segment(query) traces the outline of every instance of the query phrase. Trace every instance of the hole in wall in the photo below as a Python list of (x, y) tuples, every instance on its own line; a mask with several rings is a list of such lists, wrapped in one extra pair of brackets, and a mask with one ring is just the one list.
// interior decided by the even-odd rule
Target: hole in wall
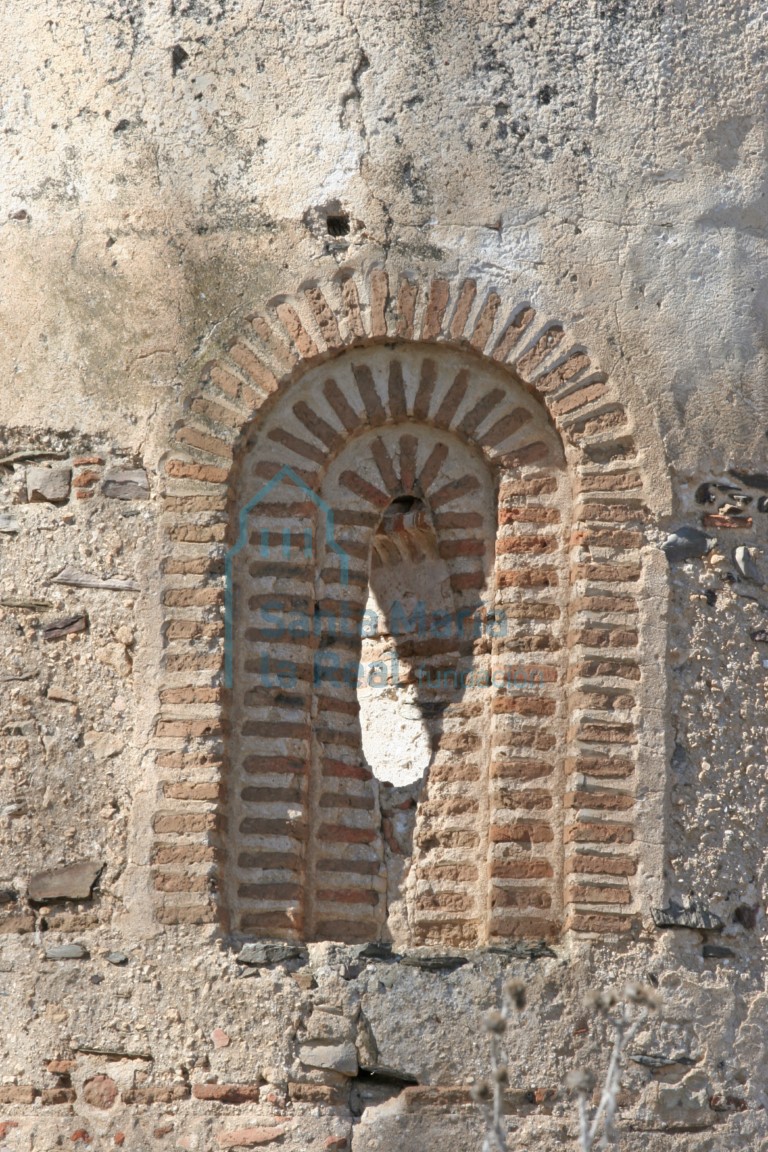
[(350, 221), (349, 217), (345, 212), (332, 215), (328, 214), (326, 224), (328, 235), (334, 238), (340, 238), (348, 235), (350, 231)]
[(173, 46), (171, 53), (172, 61), (172, 75), (175, 77), (177, 73), (189, 59), (189, 55), (181, 45), (177, 44)]
[(433, 741), (428, 727), (431, 648), (429, 641), (430, 623), (436, 614), (454, 611), (448, 571), (438, 552), (436, 535), (426, 503), (413, 496), (401, 496), (392, 501), (382, 516), (373, 541), (369, 577), (368, 598), (362, 624), (361, 671), (358, 682), (363, 754), (377, 780), (400, 788), (420, 783), (431, 761)]

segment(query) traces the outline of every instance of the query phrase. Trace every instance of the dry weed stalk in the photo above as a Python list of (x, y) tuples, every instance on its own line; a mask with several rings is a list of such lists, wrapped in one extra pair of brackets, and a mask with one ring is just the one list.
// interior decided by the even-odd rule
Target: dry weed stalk
[[(589, 1099), (597, 1082), (594, 1074), (587, 1069), (574, 1069), (566, 1079), (566, 1086), (577, 1094), (580, 1152), (590, 1152), (594, 1149), (605, 1149), (616, 1140), (615, 1123), (624, 1053), (652, 1010), (658, 1008), (658, 1000), (652, 989), (638, 983), (628, 983), (620, 993), (613, 991), (591, 993), (587, 1000), (587, 1007), (605, 1017), (612, 1024), (614, 1037), (609, 1061), (599, 1101), (590, 1120)], [(504, 1091), (509, 1079), (503, 1040), (510, 1018), (526, 1006), (526, 990), (521, 981), (510, 981), (504, 985), (501, 1010), (488, 1012), (484, 1019), (484, 1027), (490, 1038), (491, 1078), (480, 1082), (473, 1087), (472, 1096), (483, 1112), (486, 1130), (481, 1152), (508, 1152), (506, 1129), (504, 1121)]]
[(484, 1027), (490, 1038), (491, 1060), (491, 1081), (480, 1081), (472, 1090), (473, 1097), (480, 1106), (484, 1116), (486, 1129), (482, 1152), (507, 1152), (506, 1129), (504, 1121), (504, 1090), (508, 1082), (508, 1071), (503, 1039), (510, 1018), (524, 1009), (526, 1002), (526, 992), (524, 984), (519, 981), (508, 981), (503, 988), (501, 1011), (488, 1012), (484, 1019)]
[[(596, 1082), (595, 1077), (588, 1069), (574, 1069), (566, 1079), (566, 1086), (576, 1093), (579, 1119), (579, 1138), (581, 1152), (589, 1152), (593, 1149), (605, 1149), (616, 1140), (615, 1120), (623, 1059), (626, 1049), (645, 1021), (649, 1012), (658, 1006), (658, 1001), (652, 990), (640, 984), (632, 983), (626, 985), (621, 994), (611, 991), (590, 994), (586, 1006), (606, 1017), (613, 1026), (614, 1040), (599, 1102), (590, 1121), (588, 1103)], [(597, 1144), (601, 1121), (603, 1126), (602, 1136)]]

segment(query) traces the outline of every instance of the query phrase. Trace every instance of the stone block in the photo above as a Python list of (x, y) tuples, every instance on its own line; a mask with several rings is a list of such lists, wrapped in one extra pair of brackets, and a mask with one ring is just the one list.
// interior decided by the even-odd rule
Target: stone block
[(127, 500), (149, 499), (149, 484), (146, 472), (142, 469), (133, 470), (113, 471), (106, 474), (103, 481), (102, 490), (105, 497), (114, 499)]
[(96, 861), (81, 861), (72, 864), (39, 872), (30, 877), (28, 885), (28, 895), (30, 900), (36, 903), (40, 903), (58, 900), (84, 900), (90, 898), (93, 887), (103, 867), (103, 863)]
[(55, 504), (65, 503), (69, 497), (71, 487), (72, 471), (70, 467), (62, 468), (30, 467), (27, 471), (26, 477), (27, 485), (27, 497), (30, 502), (47, 502)]

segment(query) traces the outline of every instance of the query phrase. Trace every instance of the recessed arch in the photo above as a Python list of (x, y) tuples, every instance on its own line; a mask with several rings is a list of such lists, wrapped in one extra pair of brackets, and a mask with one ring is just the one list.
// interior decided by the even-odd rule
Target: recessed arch
[[(469, 281), (404, 281), (391, 297), (386, 272), (375, 268), (365, 280), (348, 270), (333, 283), (278, 300), (273, 313), (255, 317), (195, 390), (165, 467), (170, 489), (210, 493), (228, 485), (216, 516), (235, 526), (248, 484), (269, 484), (285, 466), (332, 506), (353, 550), (367, 549), (383, 508), (427, 476), (431, 515), (477, 517), (472, 467), (453, 469), (448, 456), (464, 453), (491, 478), (495, 523), (444, 529), (454, 588), (486, 613), (503, 603), (515, 637), (486, 637), (472, 653), (461, 702), (446, 712), (418, 812), (406, 882), (408, 942), (474, 943), (520, 935), (553, 935), (561, 931), (625, 931), (633, 924), (637, 692), (644, 671), (639, 656), (639, 590), (643, 585), (643, 482), (628, 418), (616, 396), (579, 346), (568, 347), (561, 324), (537, 325), (530, 304), (504, 309), (500, 294)], [(172, 843), (166, 811), (157, 820), (156, 862), (161, 920), (228, 918), (231, 929), (265, 935), (341, 939), (368, 938), (387, 932), (387, 884), (378, 853), (369, 853), (362, 890), (338, 881), (346, 857), (364, 859), (363, 851), (342, 850), (333, 868), (318, 868), (320, 831), (346, 825), (321, 819), (323, 786), (311, 744), (318, 731), (316, 692), (287, 693), (284, 718), (251, 686), (252, 719), (245, 721), (236, 679), (231, 698), (224, 701), (228, 756), (216, 723), (187, 724), (176, 748), (158, 753), (159, 772), (219, 772), (227, 792)], [(219, 678), (225, 629), (187, 618), (220, 597), (220, 577), (184, 561), (178, 525), (168, 527), (166, 666), (172, 676)], [(288, 542), (300, 551), (280, 578), (306, 584), (305, 607), (347, 602), (352, 619), (363, 612), (368, 575), (350, 564), (355, 595), (341, 594), (317, 527), (317, 505), (294, 497), (277, 500), (281, 530), (255, 533), (278, 551)], [(261, 743), (251, 767), (281, 758), (304, 765), (301, 787), (242, 784), (232, 748), (241, 735)], [(348, 828), (367, 828), (376, 844), (386, 832), (380, 805), (362, 797)], [(485, 685), (471, 676), (497, 657), (513, 661), (518, 684)], [(218, 899), (202, 898), (182, 877), (218, 867)], [(338, 732), (357, 723), (356, 702), (343, 700)], [(351, 769), (360, 744), (359, 730), (348, 739), (353, 755), (330, 757)], [(250, 852), (237, 838), (263, 835), (277, 840)], [(164, 715), (157, 736), (183, 731), (178, 721)], [(477, 557), (493, 545), (489, 584)], [(314, 681), (315, 656), (295, 662)], [(272, 896), (259, 893), (261, 868)], [(349, 785), (326, 796), (354, 796)]]

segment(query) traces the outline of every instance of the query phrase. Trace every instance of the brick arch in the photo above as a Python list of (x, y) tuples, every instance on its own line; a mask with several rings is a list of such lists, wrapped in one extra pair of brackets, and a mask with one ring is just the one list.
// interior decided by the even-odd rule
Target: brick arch
[[(154, 874), (160, 920), (204, 922), (220, 916), (217, 870), (237, 833), (225, 815), (220, 681), (222, 664), (221, 561), (234, 494), (249, 460), (262, 483), (287, 462), (310, 488), (319, 492), (330, 465), (357, 436), (371, 437), (370, 459), (380, 483), (347, 468), (346, 486), (358, 504), (390, 499), (393, 451), (384, 441), (397, 430), (402, 488), (402, 446), (419, 423), (476, 452), (495, 473), (499, 499), (494, 593), (524, 622), (513, 637), (515, 659), (541, 664), (540, 691), (507, 691), (494, 695), (487, 780), (472, 781), (488, 842), (469, 905), (461, 891), (472, 865), (446, 850), (437, 862), (451, 879), (442, 881), (427, 860), (435, 838), (423, 830), (423, 867), (412, 868), (414, 906), (423, 912), (416, 939), (457, 941), (456, 926), (471, 920), (474, 928), (460, 942), (518, 935), (552, 935), (564, 925), (577, 931), (624, 931), (632, 925), (634, 858), (635, 688), (642, 672), (638, 659), (638, 590), (642, 581), (643, 484), (624, 407), (581, 347), (568, 347), (562, 325), (538, 322), (529, 304), (506, 308), (496, 291), (479, 292), (476, 280), (402, 278), (393, 293), (385, 270), (375, 268), (366, 278), (348, 270), (327, 286), (311, 284), (248, 321), (247, 329), (193, 389), (164, 465), (167, 485), (164, 562), (165, 674), (156, 744), (163, 803), (155, 818)], [(449, 806), (459, 758), (471, 776), (471, 750), (460, 746), (436, 758), (423, 808), (427, 821)], [(570, 484), (572, 532), (557, 554), (568, 563), (566, 576), (546, 559), (558, 513), (553, 496), (559, 471), (548, 464), (558, 450)], [(419, 350), (420, 371), (372, 376), (363, 352), (397, 364), (397, 349)], [(279, 924), (266, 919), (233, 922), (232, 927), (268, 934), (304, 934), (301, 916)], [(279, 879), (275, 904), (303, 900), (302, 880)], [(458, 370), (439, 389), (424, 366), (441, 358)], [(473, 393), (473, 361), (481, 374), (496, 373), (499, 382)], [(300, 392), (310, 372), (323, 381), (312, 404)], [(541, 716), (557, 717), (561, 730), (538, 722)], [(458, 731), (472, 729), (466, 714), (456, 718)]]

